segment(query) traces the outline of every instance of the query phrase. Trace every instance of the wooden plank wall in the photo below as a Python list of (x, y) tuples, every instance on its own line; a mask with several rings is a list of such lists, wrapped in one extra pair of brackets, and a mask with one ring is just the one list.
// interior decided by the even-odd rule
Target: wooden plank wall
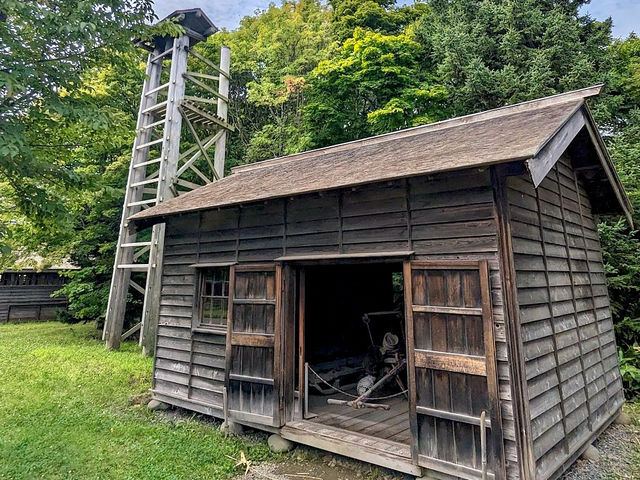
[[(61, 309), (65, 309), (67, 305), (67, 299), (63, 297), (51, 297), (51, 294), (60, 289), (63, 285), (62, 279), (58, 279), (57, 285), (0, 285), (0, 323), (5, 323), (15, 321), (43, 321), (56, 319), (56, 310)], [(42, 274), (44, 279), (53, 274), (47, 273)], [(38, 273), (28, 273), (28, 275), (38, 275)]]
[(526, 177), (512, 177), (507, 181), (520, 315), (530, 409), (533, 450), (536, 461), (536, 478), (545, 479), (554, 474), (620, 408), (624, 400), (617, 359), (613, 326), (597, 229), (585, 190), (567, 157), (563, 157), (536, 190)]
[[(487, 259), (490, 266), (499, 383), (508, 478), (518, 478), (517, 458), (501, 289), (498, 263), (496, 225), (489, 173), (485, 170), (415, 178), (271, 201), (240, 207), (232, 207), (169, 218), (167, 229), (163, 281), (155, 372), (155, 390), (184, 399), (189, 397), (221, 409), (223, 378), (223, 353), (224, 335), (191, 334), (196, 273), (189, 265), (196, 263), (272, 261), (282, 255), (327, 254), (413, 250), (417, 259)], [(199, 371), (197, 388), (189, 374), (189, 368)], [(191, 340), (199, 355), (190, 361)], [(198, 402), (191, 408), (205, 410)]]

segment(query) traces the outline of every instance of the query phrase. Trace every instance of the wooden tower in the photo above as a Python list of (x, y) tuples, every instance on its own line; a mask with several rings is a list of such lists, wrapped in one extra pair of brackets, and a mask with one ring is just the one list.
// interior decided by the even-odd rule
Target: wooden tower
[[(201, 9), (176, 10), (169, 17), (184, 27), (184, 34), (178, 37), (157, 37), (150, 43), (140, 43), (140, 46), (149, 50), (145, 80), (143, 85), (126, 191), (103, 334), (108, 349), (118, 348), (122, 340), (140, 329), (140, 343), (146, 355), (153, 351), (158, 320), (165, 225), (160, 223), (145, 231), (136, 231), (129, 223), (129, 218), (140, 211), (215, 181), (224, 175), (226, 133), (234, 129), (227, 121), (229, 81), (230, 49), (222, 46), (219, 67), (194, 50), (193, 46), (218, 30)], [(144, 297), (141, 321), (129, 331), (122, 333), (130, 288)]]

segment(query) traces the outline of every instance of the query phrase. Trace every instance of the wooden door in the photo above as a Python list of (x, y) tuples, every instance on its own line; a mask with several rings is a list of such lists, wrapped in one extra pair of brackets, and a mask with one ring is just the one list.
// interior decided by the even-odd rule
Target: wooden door
[[(418, 465), (447, 474), (469, 479), (492, 478), (503, 478), (502, 430), (499, 408), (488, 267), (486, 261), (474, 262), (414, 262), (405, 262), (404, 269), (411, 423), (413, 441), (412, 448), (414, 459)], [(486, 441), (483, 448), (483, 429)], [(481, 426), (483, 416), (485, 428)]]
[(227, 416), (232, 419), (265, 425), (281, 426), (281, 402), (279, 385), (281, 368), (280, 353), (281, 340), (280, 335), (281, 271), (280, 265), (270, 264), (239, 265), (232, 267), (230, 279), (230, 289), (226, 360)]

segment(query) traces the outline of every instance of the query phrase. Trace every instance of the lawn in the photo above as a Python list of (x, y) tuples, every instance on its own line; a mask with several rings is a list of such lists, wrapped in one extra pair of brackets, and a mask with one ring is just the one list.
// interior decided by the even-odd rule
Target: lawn
[(99, 339), (94, 325), (68, 325), (57, 323), (0, 325), (0, 479), (190, 479), (225, 479), (237, 472), (233, 461), (226, 456), (238, 457), (242, 450), (250, 460), (261, 460), (270, 456), (265, 443), (226, 437), (218, 431), (218, 424), (187, 417), (178, 417), (172, 420), (167, 416), (149, 411), (142, 400), (150, 387), (152, 360), (141, 356), (136, 345), (124, 344), (120, 351), (107, 352)]

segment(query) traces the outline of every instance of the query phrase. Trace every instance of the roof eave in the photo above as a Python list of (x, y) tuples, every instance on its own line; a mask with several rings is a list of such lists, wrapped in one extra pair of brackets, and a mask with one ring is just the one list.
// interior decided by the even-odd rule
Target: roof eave
[(127, 218), (129, 221), (139, 225), (149, 226), (153, 224), (160, 223), (168, 217), (179, 215), (188, 214), (209, 210), (213, 210), (232, 207), (237, 207), (254, 203), (262, 203), (268, 201), (278, 200), (283, 198), (294, 197), (316, 193), (323, 193), (348, 188), (355, 188), (373, 183), (394, 181), (425, 176), (430, 176), (466, 170), (477, 170), (486, 169), (492, 166), (516, 162), (524, 162), (534, 157), (530, 155), (525, 156), (511, 157), (475, 166), (467, 166), (403, 176), (396, 176), (378, 179), (374, 182), (366, 181), (368, 182), (351, 183), (321, 190), (313, 189), (292, 194), (281, 195), (247, 201), (240, 201), (202, 207), (198, 207), (167, 213), (167, 212), (154, 215), (145, 215), (146, 211), (142, 211)]
[(633, 208), (627, 194), (617, 173), (603, 139), (600, 134), (592, 114), (585, 102), (583, 109), (586, 119), (586, 125), (588, 133), (592, 140), (600, 162), (623, 212), (630, 226), (633, 227)]

